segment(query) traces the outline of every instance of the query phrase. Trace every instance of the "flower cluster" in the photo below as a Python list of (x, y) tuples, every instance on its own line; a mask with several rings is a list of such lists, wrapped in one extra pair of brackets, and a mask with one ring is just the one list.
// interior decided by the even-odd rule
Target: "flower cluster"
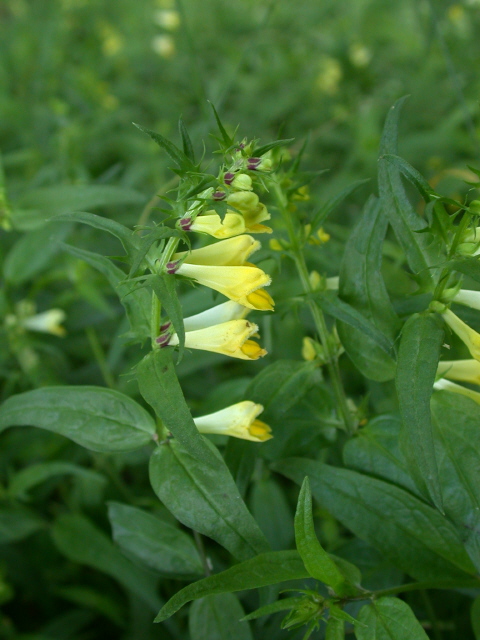
[[(219, 241), (197, 249), (173, 253), (165, 264), (166, 274), (184, 276), (225, 296), (229, 300), (194, 316), (184, 318), (185, 344), (187, 348), (204, 350), (244, 360), (256, 360), (268, 353), (252, 338), (259, 338), (258, 326), (245, 318), (250, 311), (273, 311), (274, 301), (266, 289), (271, 283), (271, 277), (261, 269), (248, 261), (253, 253), (262, 246), (250, 233), (268, 233), (272, 230), (261, 223), (271, 218), (266, 207), (253, 190), (253, 180), (245, 171), (266, 171), (270, 169), (269, 159), (245, 158), (239, 153), (239, 158), (229, 170), (222, 172), (219, 179), (220, 186), (204, 190), (177, 221), (177, 228), (185, 232), (195, 232), (209, 235)], [(259, 442), (272, 438), (269, 426), (256, 419), (263, 407), (250, 401), (245, 401), (208, 416), (194, 419), (200, 432), (207, 433), (221, 433)], [(159, 348), (179, 345), (180, 341), (170, 322), (162, 323), (156, 343)], [(222, 217), (213, 207), (220, 202), (224, 208)]]

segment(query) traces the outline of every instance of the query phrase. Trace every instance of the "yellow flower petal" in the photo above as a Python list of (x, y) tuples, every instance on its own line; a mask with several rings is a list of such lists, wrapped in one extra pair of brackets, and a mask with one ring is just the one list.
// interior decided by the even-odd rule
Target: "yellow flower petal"
[(217, 213), (208, 211), (205, 215), (198, 216), (190, 226), (189, 230), (210, 235), (218, 239), (225, 239), (245, 233), (245, 222), (242, 215), (231, 212), (227, 212), (223, 220)]
[(442, 313), (444, 319), (450, 327), (466, 345), (474, 359), (480, 361), (480, 334), (470, 327), (451, 311), (448, 309)]
[(244, 264), (251, 254), (260, 248), (260, 243), (251, 236), (243, 234), (207, 246), (199, 249), (195, 249), (190, 252), (181, 252), (174, 255), (171, 261), (175, 261), (184, 258), (184, 264), (201, 265), (232, 266), (240, 266)]
[(238, 300), (239, 303), (253, 309), (260, 310), (264, 311), (265, 310), (273, 311), (274, 305), (275, 304), (273, 299), (268, 293), (265, 289), (259, 289)]
[(474, 359), (466, 359), (468, 360), (444, 361), (440, 362), (437, 369), (437, 375), (451, 379), (480, 385), (480, 362)]
[(234, 301), (228, 301), (193, 316), (184, 318), (184, 325), (185, 331), (192, 331), (202, 329), (216, 324), (220, 324), (231, 320), (244, 318), (251, 310)]
[(271, 428), (265, 423), (259, 420), (254, 420), (254, 422), (250, 425), (249, 429), (249, 433), (252, 437), (257, 439), (262, 442), (270, 439), (274, 436), (271, 435)]

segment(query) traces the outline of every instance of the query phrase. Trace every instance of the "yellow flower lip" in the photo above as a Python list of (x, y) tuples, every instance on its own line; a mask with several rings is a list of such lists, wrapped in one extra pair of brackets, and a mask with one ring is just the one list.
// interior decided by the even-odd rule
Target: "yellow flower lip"
[(212, 210), (205, 213), (199, 216), (188, 226), (188, 230), (210, 235), (218, 239), (225, 239), (245, 233), (245, 222), (242, 215), (232, 212), (227, 212), (222, 220), (219, 214)]
[(172, 257), (172, 262), (183, 260), (183, 264), (201, 265), (208, 266), (242, 266), (252, 254), (260, 248), (260, 243), (251, 236), (247, 234), (243, 234), (188, 252), (183, 252), (177, 253)]
[(230, 406), (217, 412), (193, 419), (200, 433), (227, 435), (256, 442), (262, 442), (271, 438), (271, 428), (266, 424), (256, 418), (263, 410), (263, 406), (247, 400)]

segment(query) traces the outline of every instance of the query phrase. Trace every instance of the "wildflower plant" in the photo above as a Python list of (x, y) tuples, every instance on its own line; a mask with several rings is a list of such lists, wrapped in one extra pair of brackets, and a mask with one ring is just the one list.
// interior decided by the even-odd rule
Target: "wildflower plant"
[[(309, 193), (322, 172), (303, 169), (305, 149), (286, 139), (265, 144), (228, 133), (216, 113), (218, 152), (198, 161), (187, 130), (180, 120), (181, 148), (159, 134), (138, 126), (170, 156), (175, 178), (161, 205), (132, 230), (115, 220), (86, 212), (62, 213), (49, 222), (57, 227), (81, 223), (116, 237), (125, 251), (114, 259), (64, 242), (63, 252), (105, 275), (117, 292), (127, 320), (120, 338), (133, 354), (123, 390), (91, 385), (47, 385), (11, 395), (0, 407), (0, 428), (32, 426), (55, 432), (91, 451), (94, 461), (116, 456), (136, 456), (148, 469), (151, 496), (136, 496), (123, 484), (122, 502), (107, 502), (114, 543), (78, 508), (55, 516), (51, 529), (55, 547), (68, 558), (110, 574), (164, 626), (165, 638), (187, 638), (182, 607), (191, 602), (188, 625), (192, 640), (229, 635), (234, 640), (282, 636), (282, 629), (292, 632), (292, 638), (369, 639), (424, 640), (430, 627), (441, 638), (442, 626), (432, 611), (429, 590), (445, 590), (470, 610), (478, 637), (480, 550), (480, 334), (474, 326), (479, 304), (480, 211), (477, 200), (458, 202), (437, 192), (396, 150), (400, 100), (388, 114), (379, 155), (378, 195), (369, 196), (337, 262), (332, 258), (340, 245), (338, 227), (329, 223), (329, 215), (367, 182), (362, 179), (320, 205)], [(27, 335), (49, 332), (61, 341), (69, 317), (58, 307), (39, 309), (30, 302), (6, 303), (3, 334), (22, 371), (37, 354)], [(196, 357), (231, 366), (233, 376), (219, 388), (215, 401), (198, 413), (181, 375)], [(28, 481), (18, 473), (6, 491), (13, 501), (20, 501)], [(264, 358), (292, 341), (298, 358)], [(193, 384), (201, 389), (210, 361), (200, 359)], [(293, 485), (301, 487), (294, 514), (290, 507)], [(86, 601), (85, 594), (69, 592), (69, 598)]]

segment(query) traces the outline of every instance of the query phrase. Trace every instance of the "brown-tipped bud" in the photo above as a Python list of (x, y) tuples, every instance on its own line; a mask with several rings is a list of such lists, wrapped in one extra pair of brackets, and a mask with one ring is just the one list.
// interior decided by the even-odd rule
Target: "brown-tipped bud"
[(163, 333), (169, 329), (171, 325), (171, 322), (166, 322), (160, 326), (160, 332)]
[(247, 169), (252, 170), (257, 170), (263, 159), (255, 157), (252, 157), (247, 159)]
[(169, 334), (163, 334), (156, 338), (155, 342), (162, 348), (168, 345), (170, 341), (171, 335)]
[(222, 191), (215, 191), (212, 195), (212, 199), (217, 201), (221, 201), (222, 200), (226, 197), (226, 193)]
[(190, 217), (188, 217), (180, 219), (179, 224), (180, 228), (185, 231), (189, 231), (191, 227), (192, 221)]
[(228, 172), (224, 174), (224, 182), (226, 185), (230, 185), (233, 181), (235, 177), (235, 173), (231, 172)]
[(177, 271), (179, 267), (179, 266), (178, 262), (168, 262), (166, 265), (166, 272), (169, 274), (175, 274)]

